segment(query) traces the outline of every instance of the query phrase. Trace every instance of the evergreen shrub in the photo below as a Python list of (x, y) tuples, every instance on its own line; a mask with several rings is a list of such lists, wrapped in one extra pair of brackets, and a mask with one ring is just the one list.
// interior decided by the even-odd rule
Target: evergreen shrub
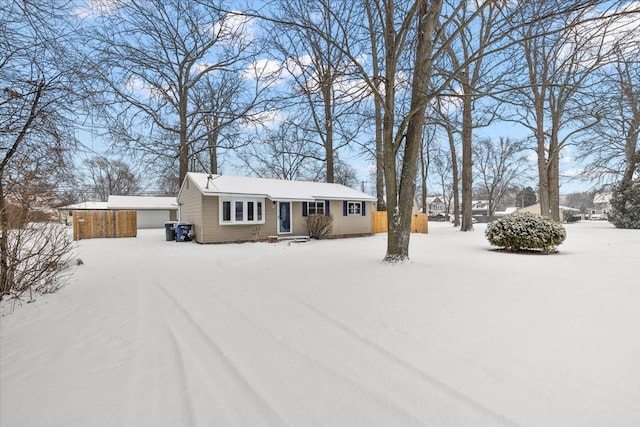
[(608, 219), (616, 228), (635, 229), (640, 229), (640, 180), (637, 179), (629, 183), (619, 183), (612, 189), (611, 206), (611, 212), (608, 213)]
[(563, 226), (550, 219), (530, 213), (514, 213), (516, 214), (507, 215), (489, 223), (485, 232), (485, 235), (491, 245), (501, 247), (508, 251), (514, 252), (522, 250), (540, 250), (545, 253), (550, 253), (557, 252), (556, 247), (562, 243), (566, 237), (566, 232)]

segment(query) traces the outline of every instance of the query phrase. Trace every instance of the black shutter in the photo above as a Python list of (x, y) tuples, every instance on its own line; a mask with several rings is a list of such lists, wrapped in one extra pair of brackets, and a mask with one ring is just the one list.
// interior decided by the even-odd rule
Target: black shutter
[(308, 216), (308, 202), (302, 202), (302, 216), (304, 217)]
[(330, 213), (330, 202), (329, 200), (325, 200), (324, 205), (325, 203), (325, 215), (329, 215)]
[(366, 216), (366, 203), (367, 202), (363, 201), (361, 203), (361, 214), (362, 216)]
[(343, 201), (343, 216), (347, 216), (348, 214), (348, 210), (347, 203), (348, 203), (347, 201)]

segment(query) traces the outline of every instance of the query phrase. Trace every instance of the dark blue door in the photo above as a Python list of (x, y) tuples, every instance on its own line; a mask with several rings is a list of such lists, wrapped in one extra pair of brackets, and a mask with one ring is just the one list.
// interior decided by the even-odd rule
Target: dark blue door
[(278, 202), (278, 233), (291, 233), (291, 202)]

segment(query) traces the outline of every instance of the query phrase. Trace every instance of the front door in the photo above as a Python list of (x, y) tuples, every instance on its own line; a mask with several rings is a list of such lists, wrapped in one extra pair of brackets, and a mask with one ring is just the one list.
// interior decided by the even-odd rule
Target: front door
[(291, 202), (278, 202), (278, 233), (291, 233)]

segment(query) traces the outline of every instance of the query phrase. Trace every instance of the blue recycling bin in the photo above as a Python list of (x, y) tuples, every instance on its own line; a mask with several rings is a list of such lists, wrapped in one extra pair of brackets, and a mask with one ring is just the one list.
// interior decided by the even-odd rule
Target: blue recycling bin
[(190, 241), (191, 239), (189, 235), (193, 225), (188, 223), (179, 223), (175, 225), (175, 236), (176, 242), (183, 242)]

